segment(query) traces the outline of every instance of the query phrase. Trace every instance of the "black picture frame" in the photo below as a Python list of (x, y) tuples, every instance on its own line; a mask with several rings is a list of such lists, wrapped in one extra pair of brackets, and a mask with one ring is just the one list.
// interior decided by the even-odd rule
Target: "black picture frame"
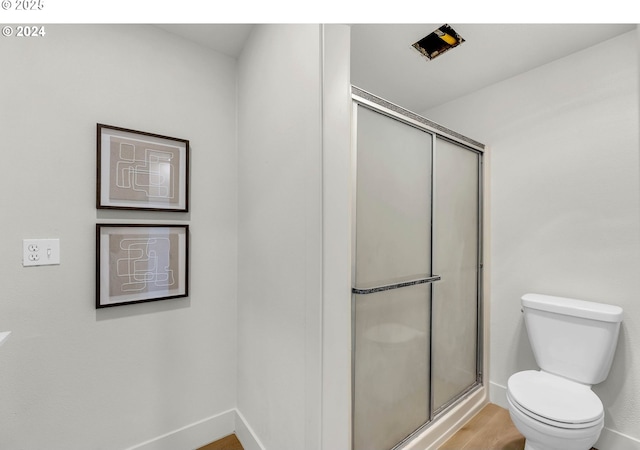
[(190, 148), (188, 140), (97, 123), (97, 183), (96, 208), (101, 209), (118, 209), (189, 212), (189, 158)]
[(185, 297), (189, 296), (189, 225), (167, 224), (108, 224), (96, 224), (96, 308), (101, 308)]

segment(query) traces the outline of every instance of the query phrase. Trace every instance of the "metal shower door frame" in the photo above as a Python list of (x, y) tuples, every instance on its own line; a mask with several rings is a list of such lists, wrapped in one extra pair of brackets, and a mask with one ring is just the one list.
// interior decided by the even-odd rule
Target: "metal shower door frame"
[[(484, 332), (483, 315), (483, 197), (483, 156), (485, 145), (374, 95), (355, 86), (352, 86), (352, 138), (351, 153), (352, 219), (351, 228), (352, 280), (355, 280), (356, 266), (356, 211), (355, 204), (357, 193), (357, 125), (358, 107), (361, 106), (418, 129), (431, 135), (432, 142), (431, 167), (431, 197), (430, 264), (433, 269), (434, 217), (435, 209), (436, 170), (435, 165), (438, 138), (446, 140), (462, 148), (476, 153), (478, 157), (478, 193), (477, 204), (478, 208), (477, 229), (477, 323), (476, 350), (476, 381), (435, 411), (434, 406), (434, 395), (432, 385), (433, 326), (429, 326), (429, 359), (428, 363), (429, 383), (428, 421), (414, 431), (394, 446), (392, 450), (400, 449), (417, 435), (430, 426), (440, 415), (478, 389), (483, 385), (483, 336)], [(433, 284), (442, 278), (438, 275), (399, 283), (362, 289), (352, 285), (351, 305), (352, 343), (351, 399), (352, 409), (352, 427), (355, 422), (353, 417), (355, 407), (355, 296), (426, 283), (430, 284), (430, 312), (433, 304)], [(429, 320), (433, 321), (432, 312)], [(352, 449), (354, 436), (352, 432)]]

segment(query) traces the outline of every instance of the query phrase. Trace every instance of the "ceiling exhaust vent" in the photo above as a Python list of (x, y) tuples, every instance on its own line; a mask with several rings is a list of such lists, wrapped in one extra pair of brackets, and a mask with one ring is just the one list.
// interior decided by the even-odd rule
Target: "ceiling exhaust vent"
[(447, 24), (445, 24), (412, 45), (417, 50), (424, 56), (430, 60), (431, 60), (451, 49), (459, 45), (465, 41), (456, 31)]

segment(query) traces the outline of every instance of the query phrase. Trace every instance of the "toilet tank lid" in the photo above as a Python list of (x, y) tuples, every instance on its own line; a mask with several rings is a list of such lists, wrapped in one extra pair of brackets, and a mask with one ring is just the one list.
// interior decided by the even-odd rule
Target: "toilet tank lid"
[(618, 306), (569, 298), (552, 296), (532, 293), (529, 293), (522, 296), (522, 306), (529, 308), (578, 317), (609, 322), (621, 322), (623, 310)]

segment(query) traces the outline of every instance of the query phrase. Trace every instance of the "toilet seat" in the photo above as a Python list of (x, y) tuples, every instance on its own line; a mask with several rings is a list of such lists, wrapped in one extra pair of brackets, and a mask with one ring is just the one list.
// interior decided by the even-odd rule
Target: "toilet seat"
[(596, 425), (603, 420), (604, 412), (602, 403), (596, 394), (588, 386), (551, 374), (541, 371), (528, 370), (514, 374), (508, 379), (507, 393), (514, 406), (524, 414), (540, 422), (559, 428), (572, 429), (587, 428)]

